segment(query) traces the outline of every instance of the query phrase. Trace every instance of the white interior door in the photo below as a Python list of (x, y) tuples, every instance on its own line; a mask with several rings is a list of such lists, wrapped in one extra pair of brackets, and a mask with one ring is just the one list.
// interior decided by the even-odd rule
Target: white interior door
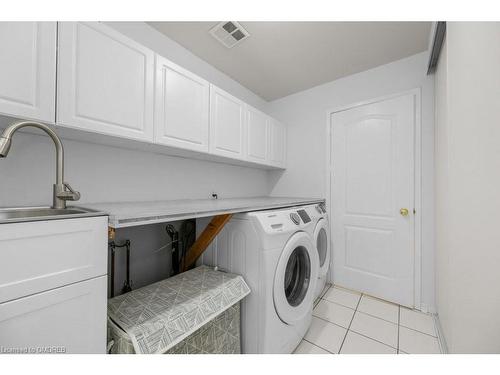
[(331, 194), (332, 208), (333, 278), (337, 284), (408, 306), (414, 305), (414, 145), (415, 123), (415, 95), (409, 94), (333, 113), (331, 118), (332, 134), (331, 146), (332, 177)]

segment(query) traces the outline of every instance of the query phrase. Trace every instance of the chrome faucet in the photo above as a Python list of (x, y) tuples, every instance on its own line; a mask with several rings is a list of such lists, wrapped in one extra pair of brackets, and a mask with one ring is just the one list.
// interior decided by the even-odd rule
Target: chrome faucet
[(66, 201), (76, 201), (80, 199), (80, 193), (73, 190), (67, 182), (64, 182), (64, 152), (62, 143), (58, 136), (51, 128), (44, 124), (35, 122), (25, 121), (23, 122), (18, 122), (8, 126), (3, 132), (0, 138), (0, 158), (3, 158), (7, 156), (9, 152), (11, 144), (11, 139), (14, 133), (21, 128), (26, 127), (35, 127), (40, 129), (47, 133), (50, 136), (54, 143), (56, 148), (56, 182), (53, 186), (53, 203), (52, 208), (57, 209), (66, 209)]

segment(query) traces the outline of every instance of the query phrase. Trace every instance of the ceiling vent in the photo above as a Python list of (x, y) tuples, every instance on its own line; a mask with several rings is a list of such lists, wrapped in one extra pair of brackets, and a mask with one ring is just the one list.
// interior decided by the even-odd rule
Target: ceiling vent
[(221, 43), (228, 48), (231, 48), (238, 44), (251, 35), (236, 21), (225, 21), (220, 23), (215, 26), (210, 30), (210, 34)]

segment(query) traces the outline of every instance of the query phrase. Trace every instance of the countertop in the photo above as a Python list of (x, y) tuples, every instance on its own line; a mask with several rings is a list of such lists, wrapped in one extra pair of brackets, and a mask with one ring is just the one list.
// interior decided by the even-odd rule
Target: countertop
[(144, 202), (120, 202), (85, 204), (81, 204), (82, 207), (107, 213), (109, 216), (109, 227), (118, 228), (143, 225), (171, 221), (233, 213), (238, 213), (313, 204), (324, 202), (324, 199), (318, 198), (272, 197), (253, 197), (248, 198), (205, 199), (189, 200), (154, 201)]

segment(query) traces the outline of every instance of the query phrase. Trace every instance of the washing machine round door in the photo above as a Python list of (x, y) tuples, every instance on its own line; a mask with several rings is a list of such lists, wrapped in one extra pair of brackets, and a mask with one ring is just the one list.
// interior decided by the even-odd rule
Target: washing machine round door
[(279, 317), (284, 323), (292, 325), (297, 323), (304, 319), (311, 311), (318, 274), (318, 257), (314, 246), (309, 235), (304, 232), (297, 232), (288, 240), (280, 256), (276, 270), (274, 282), (274, 303), (276, 311)]
[(330, 262), (330, 248), (329, 227), (328, 220), (323, 218), (318, 221), (314, 231), (313, 239), (314, 239), (319, 258), (319, 276), (321, 277), (326, 275), (328, 271)]

